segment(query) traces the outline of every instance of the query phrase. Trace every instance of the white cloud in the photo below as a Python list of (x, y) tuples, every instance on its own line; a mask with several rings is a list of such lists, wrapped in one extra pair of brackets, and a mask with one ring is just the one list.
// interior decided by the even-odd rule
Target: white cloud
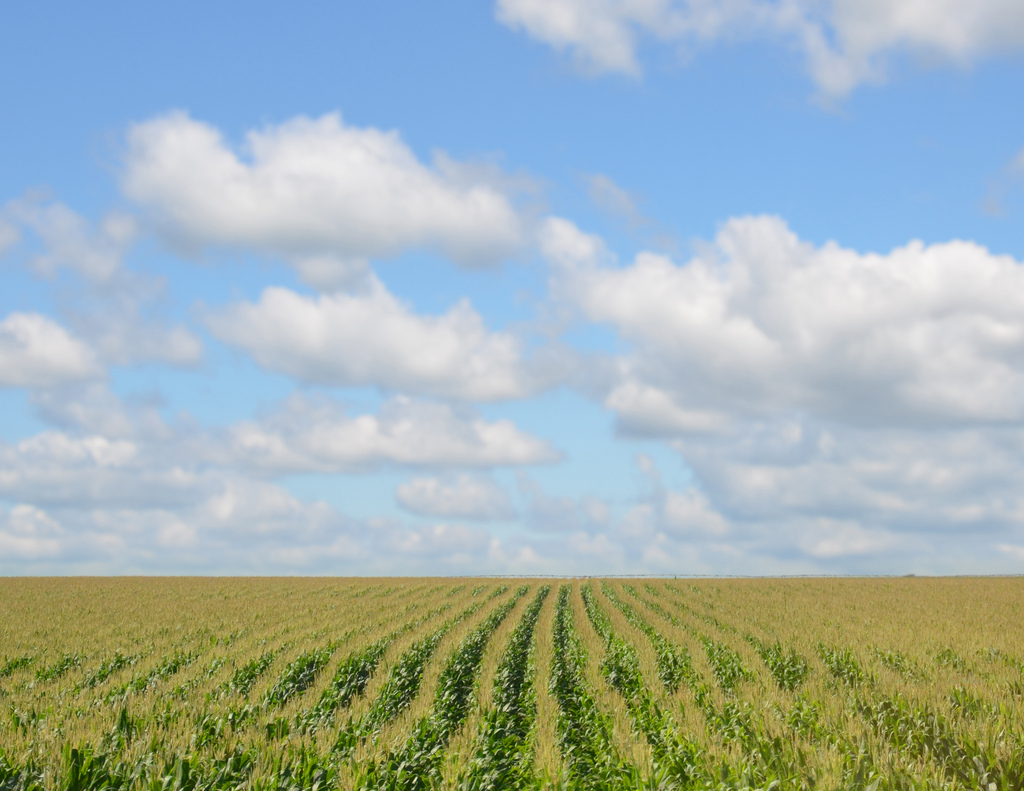
[(464, 300), (440, 316), (419, 316), (388, 292), (376, 278), (371, 278), (365, 291), (307, 297), (283, 288), (267, 288), (257, 303), (238, 303), (208, 317), (209, 327), (220, 340), (247, 351), (261, 366), (313, 383), (335, 385), (370, 385), (392, 390), (484, 401), (524, 397), (541, 385), (524, 367), (519, 341), (512, 334), (488, 331), (480, 315)]
[(98, 377), (102, 374), (93, 350), (50, 319), (35, 313), (12, 313), (0, 322), (0, 386), (17, 387), (46, 387)]
[(1019, 176), (1024, 174), (1024, 147), (1021, 150), (1012, 161), (1010, 167), (1011, 172)]
[(394, 546), (395, 550), (410, 558), (418, 556), (436, 557), (440, 553), (444, 553), (461, 565), (474, 557), (478, 557), (487, 549), (491, 542), (490, 535), (484, 530), (467, 526), (442, 524), (419, 530), (412, 530), (404, 532)]
[(629, 228), (634, 230), (640, 227), (653, 225), (652, 221), (643, 215), (639, 208), (636, 196), (621, 187), (605, 174), (592, 174), (585, 177), (589, 199), (600, 209), (608, 215), (624, 222)]
[(924, 61), (943, 61), (965, 66), (989, 54), (1020, 49), (1024, 44), (1024, 10), (1017, 0), (939, 0), (925, 3), (918, 0), (741, 0), (725, 3), (700, 0), (497, 0), (496, 13), (500, 21), (562, 51), (568, 50), (586, 71), (640, 74), (636, 39), (647, 36), (685, 48), (737, 38), (768, 38), (802, 50), (815, 83), (826, 95), (842, 96), (860, 83), (883, 81), (893, 61), (906, 54)]
[(207, 528), (220, 532), (231, 530), (249, 535), (292, 534), (298, 529), (308, 533), (315, 530), (317, 525), (331, 520), (334, 516), (333, 510), (323, 503), (303, 503), (279, 486), (260, 481), (252, 481), (239, 476), (226, 476), (217, 491), (199, 505), (199, 523)]
[(497, 18), (507, 26), (524, 30), (530, 35), (560, 50), (570, 49), (580, 66), (597, 72), (616, 71), (635, 75), (640, 71), (635, 52), (635, 26), (647, 30), (657, 29), (656, 23), (667, 18), (668, 4), (659, 1), (617, 2), (578, 0), (498, 0), (496, 7)]
[(53, 278), (60, 268), (67, 267), (89, 280), (97, 282), (107, 281), (119, 272), (124, 255), (137, 238), (138, 232), (137, 223), (132, 216), (119, 212), (112, 212), (102, 219), (94, 231), (87, 220), (60, 202), (46, 202), (28, 197), (9, 203), (5, 208), (5, 213), (21, 225), (30, 229), (43, 243), (45, 251), (31, 258), (28, 265), (40, 277)]
[[(376, 414), (348, 417), (333, 400), (296, 397), (258, 420), (219, 430), (205, 430), (183, 415), (174, 425), (163, 421), (155, 404), (125, 404), (99, 385), (40, 392), (34, 399), (41, 418), (60, 426), (12, 444), (0, 443), (0, 499), (21, 504), (9, 512), (0, 511), (0, 573), (220, 572), (281, 573), (463, 573), (501, 569), (492, 559), (492, 538), (484, 531), (443, 524), (417, 527), (395, 520), (354, 520), (323, 502), (305, 502), (267, 478), (305, 471), (360, 474), (386, 464), (416, 467), (484, 467), (552, 462), (559, 458), (549, 445), (522, 432), (507, 421), (486, 421), (467, 410), (395, 398)], [(435, 514), (446, 510), (455, 518), (500, 517), (509, 506), (500, 491), (489, 491), (486, 479), (462, 475), (440, 476), (437, 489), (414, 478), (407, 500)]]
[(867, 530), (854, 522), (846, 522), (823, 519), (819, 521), (817, 534), (809, 538), (805, 545), (806, 551), (812, 556), (820, 558), (843, 558), (855, 555), (877, 555), (891, 549), (898, 543), (898, 539), (890, 532), (882, 530)]
[(377, 415), (348, 416), (335, 402), (324, 399), (312, 400), (297, 395), (289, 399), (279, 411), (258, 421), (237, 424), (227, 431), (226, 446), (237, 464), (250, 469), (274, 471), (358, 471), (388, 464), (418, 467), (493, 467), (552, 463), (561, 457), (548, 443), (523, 432), (508, 420), (486, 421), (470, 411), (456, 409), (448, 405), (415, 401), (399, 396), (383, 404)]
[(17, 227), (0, 216), (0, 257), (17, 244), (21, 237), (21, 235)]
[(141, 363), (160, 362), (176, 366), (189, 367), (197, 365), (202, 359), (203, 343), (186, 325), (169, 323), (155, 309), (165, 298), (165, 280), (122, 271), (100, 287), (81, 290), (64, 309), (68, 321), (81, 337), (89, 342), (107, 365), (129, 366)]
[(128, 404), (111, 392), (105, 384), (92, 383), (37, 391), (32, 394), (32, 403), (41, 418), (49, 425), (80, 436), (100, 436), (111, 440), (126, 439), (133, 441), (167, 441), (176, 435), (174, 428), (165, 423), (158, 410), (159, 403), (137, 399)]
[[(202, 358), (202, 345), (199, 339), (183, 325), (170, 325), (157, 317), (145, 315), (163, 295), (165, 284), (162, 279), (130, 272), (123, 266), (123, 259), (140, 234), (135, 217), (119, 212), (110, 212), (94, 227), (83, 217), (61, 203), (29, 195), (3, 206), (3, 214), (34, 235), (42, 247), (27, 258), (27, 266), (36, 276), (52, 279), (63, 269), (69, 269), (85, 280), (65, 297), (62, 311), (68, 324), (105, 364), (124, 365), (158, 361), (174, 365), (193, 366)], [(0, 249), (3, 245), (4, 228), (0, 227)], [(17, 234), (17, 226), (8, 226)]]
[(144, 319), (133, 309), (124, 314), (99, 314), (80, 318), (76, 323), (84, 335), (91, 338), (98, 352), (108, 364), (129, 366), (141, 363), (161, 362), (176, 366), (191, 367), (200, 363), (203, 357), (203, 344), (193, 332), (183, 325), (167, 325), (163, 323)]
[[(194, 570), (209, 572), (249, 569), (257, 573), (268, 570), (287, 571), (326, 570), (324, 554), (348, 537), (350, 545), (358, 543), (358, 525), (323, 503), (302, 503), (276, 485), (222, 474), (203, 492), (195, 491), (193, 498), (171, 505), (165, 502), (110, 502), (89, 508), (55, 505), (48, 513), (26, 504), (13, 509), (6, 527), (0, 518), (0, 569), (5, 573), (36, 573), (40, 570), (103, 573), (133, 571), (148, 572)], [(60, 525), (51, 515), (60, 514)], [(1, 551), (10, 547), (14, 555)], [(297, 562), (295, 554), (306, 556)]]
[(679, 492), (664, 491), (654, 470), (656, 494), (630, 511), (617, 528), (652, 550), (649, 563), (660, 563), (682, 544), (693, 544), (698, 557), (720, 568), (761, 557), (778, 571), (828, 567), (870, 570), (884, 555), (886, 569), (957, 568), (943, 560), (943, 552), (984, 569), (983, 555), (997, 562), (996, 544), (1024, 528), (1024, 481), (1018, 460), (1024, 448), (1024, 264), (965, 241), (926, 246), (916, 241), (886, 254), (862, 254), (831, 243), (819, 247), (802, 242), (777, 218), (734, 219), (691, 260), (680, 266), (664, 256), (642, 253), (628, 266), (618, 266), (600, 240), (556, 219), (542, 233), (542, 249), (552, 264), (552, 292), (561, 303), (574, 305), (586, 319), (612, 325), (627, 344), (602, 399), (616, 413), (621, 433), (669, 440), (692, 472), (700, 488)]
[(998, 545), (997, 547), (1000, 552), (1019, 562), (1024, 562), (1024, 546), (1008, 544), (1003, 543)]
[[(538, 236), (538, 242), (542, 255), (553, 264), (564, 269), (591, 268), (599, 264), (611, 265), (615, 263), (611, 254), (598, 236), (585, 233), (569, 220), (557, 217), (549, 217), (542, 223)], [(556, 282), (556, 286), (562, 283)]]
[(40, 393), (34, 398), (41, 417), (60, 426), (11, 444), (0, 442), (0, 497), (46, 507), (117, 509), (180, 509), (211, 498), (224, 487), (226, 478), (255, 480), (299, 472), (366, 473), (388, 464), (416, 468), (484, 468), (554, 463), (561, 457), (548, 443), (522, 431), (508, 420), (485, 420), (471, 410), (395, 397), (373, 414), (348, 415), (338, 403), (328, 398), (311, 399), (297, 394), (257, 420), (243, 421), (222, 429), (203, 430), (186, 416), (171, 425), (162, 419), (155, 405), (126, 405), (103, 388), (93, 387), (80, 392), (65, 390)]
[(865, 429), (817, 423), (808, 417), (749, 424), (734, 436), (679, 439), (675, 445), (696, 473), (715, 506), (733, 519), (761, 522), (805, 518), (856, 521), (866, 528), (884, 526), (898, 531), (966, 536), (992, 535), (1024, 524), (1024, 479), (1017, 460), (1024, 446), (1024, 429), (922, 430)]
[(59, 555), (61, 548), (60, 538), (63, 532), (61, 526), (42, 510), (30, 505), (20, 504), (11, 509), (8, 513), (0, 516), (0, 558), (9, 561), (32, 561), (49, 559)]
[(560, 533), (577, 534), (600, 531), (609, 524), (610, 510), (607, 503), (598, 498), (589, 496), (581, 498), (551, 496), (545, 492), (544, 486), (520, 470), (517, 474), (517, 483), (521, 494), (527, 498), (526, 526), (531, 529), (546, 534)]
[[(804, 433), (802, 440), (835, 460), (835, 470), (812, 458), (802, 464), (784, 445), (801, 439), (791, 430), (781, 439), (706, 448), (713, 464), (691, 453), (703, 490), (666, 490), (652, 461), (637, 459), (654, 486), (621, 514), (621, 505), (592, 497), (550, 497), (528, 477), (519, 478), (528, 506), (522, 532), (498, 537), (485, 530), (443, 523), (419, 527), (388, 519), (354, 520), (322, 502), (305, 502), (263, 476), (308, 470), (361, 472), (397, 456), (402, 464), (466, 462), (465, 447), (438, 431), (426, 439), (417, 405), (393, 404), (406, 428), (398, 429), (392, 414), (347, 418), (333, 403), (295, 401), (253, 424), (276, 444), (269, 459), (263, 446), (238, 446), (236, 428), (209, 433), (187, 424), (165, 425), (152, 407), (119, 405), (92, 388), (76, 403), (72, 394), (59, 399), (63, 412), (47, 407), (42, 413), (67, 425), (0, 449), (0, 498), (21, 504), (0, 518), (0, 573), (220, 572), (271, 573), (618, 573), (642, 570), (674, 573), (1011, 570), (1024, 528), (1024, 498), (1005, 495), (1024, 490), (1024, 475), (1017, 469), (1024, 436), (994, 431), (987, 444), (972, 448), (960, 440), (956, 467), (951, 449), (925, 445), (902, 452), (890, 447), (852, 449), (841, 437), (832, 444)], [(414, 511), (447, 519), (498, 513), (508, 501), (488, 490), (487, 480), (460, 475), (413, 478), (398, 494)], [(857, 489), (848, 497), (848, 479), (891, 497), (869, 508)], [(480, 431), (465, 414), (455, 422), (471, 435)], [(901, 506), (902, 521), (884, 523)], [(348, 423), (361, 426), (355, 444)], [(477, 447), (475, 459), (494, 453)], [(407, 450), (394, 451), (404, 436)]]
[(732, 527), (727, 519), (714, 508), (705, 494), (693, 487), (680, 492), (667, 489), (663, 484), (661, 474), (653, 459), (644, 454), (639, 454), (634, 458), (638, 468), (651, 484), (652, 490), (649, 496), (627, 514), (622, 527), (625, 534), (650, 532), (652, 526), (663, 534), (677, 540), (691, 541), (724, 536), (732, 532)]
[(20, 457), (25, 460), (41, 459), (61, 465), (85, 463), (102, 468), (120, 468), (131, 462), (137, 456), (137, 447), (133, 442), (126, 440), (110, 440), (101, 436), (90, 436), (79, 438), (72, 438), (62, 433), (49, 431), (19, 442), (17, 446)]
[(697, 534), (724, 536), (729, 532), (729, 524), (723, 516), (715, 511), (704, 494), (692, 489), (682, 492), (666, 492), (663, 504), (665, 523), (670, 530), (682, 536)]
[(225, 475), (207, 495), (176, 507), (115, 505), (85, 509), (57, 508), (51, 513), (25, 503), (0, 516), (0, 574), (61, 573), (172, 573), (381, 574), (497, 573), (503, 570), (501, 544), (481, 528), (444, 524), (415, 527), (396, 520), (353, 520), (323, 502), (304, 503), (274, 484)]
[(972, 243), (956, 241), (928, 246), (914, 242), (885, 254), (862, 254), (829, 243), (818, 248), (800, 240), (776, 217), (749, 217), (726, 222), (713, 245), (682, 266), (661, 255), (641, 253), (629, 267), (616, 268), (564, 253), (564, 249), (600, 250), (595, 242), (573, 236), (563, 223), (553, 223), (544, 246), (557, 265), (554, 288), (561, 299), (572, 301), (589, 320), (611, 324), (634, 348), (620, 363), (620, 384), (608, 397), (608, 406), (621, 410), (625, 427), (642, 422), (646, 433), (667, 433), (723, 429), (739, 416), (754, 418), (793, 409), (852, 424), (896, 427), (1021, 422), (1024, 416), (1024, 265)]
[(80, 435), (63, 432), (47, 431), (11, 445), (0, 443), (0, 494), (9, 499), (21, 500), (48, 507), (148, 507), (157, 508), (179, 506), (193, 500), (216, 485), (216, 476), (194, 468), (186, 468), (177, 457), (160, 460), (161, 452), (178, 457), (175, 447), (146, 447), (130, 440), (114, 440), (98, 435)]
[(667, 392), (635, 380), (626, 378), (607, 395), (605, 405), (616, 414), (621, 427), (632, 434), (658, 436), (666, 433), (685, 432), (719, 431), (728, 425), (730, 419), (727, 414), (710, 409), (688, 409), (680, 407)]
[(366, 258), (394, 256), (414, 247), (436, 250), (467, 266), (497, 262), (519, 248), (522, 235), (521, 220), (506, 194), (487, 180), (466, 183), (465, 173), (443, 159), (434, 167), (423, 165), (395, 132), (346, 126), (337, 113), (314, 119), (300, 117), (283, 124), (249, 132), (240, 151), (229, 147), (216, 129), (178, 112), (131, 127), (122, 182), (124, 194), (150, 209), (163, 230), (180, 245), (200, 249), (210, 246), (246, 249), (287, 258), (315, 284), (336, 285), (363, 268)]
[(452, 519), (456, 518), (478, 520), (500, 520), (512, 518), (515, 513), (506, 492), (491, 479), (463, 474), (451, 479), (417, 477), (397, 488), (396, 499), (402, 507), (416, 514)]

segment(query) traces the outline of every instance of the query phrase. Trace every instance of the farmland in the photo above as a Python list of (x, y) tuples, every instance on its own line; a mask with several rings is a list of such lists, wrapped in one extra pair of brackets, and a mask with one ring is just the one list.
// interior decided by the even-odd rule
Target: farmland
[(1014, 578), (667, 580), (77, 578), (0, 580), (0, 789), (453, 788), (1024, 789), (1024, 580)]

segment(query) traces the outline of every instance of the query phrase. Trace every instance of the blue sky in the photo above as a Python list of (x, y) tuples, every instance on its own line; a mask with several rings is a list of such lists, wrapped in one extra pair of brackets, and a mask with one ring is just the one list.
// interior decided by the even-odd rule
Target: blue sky
[(1024, 12), (1014, 0), (974, 2), (603, 0), (501, 0), (484, 4), (304, 3), (300, 7), (41, 3), (0, 12), (0, 151), (0, 573), (648, 573), (689, 574), (1018, 572), (1024, 559), (1024, 238)]

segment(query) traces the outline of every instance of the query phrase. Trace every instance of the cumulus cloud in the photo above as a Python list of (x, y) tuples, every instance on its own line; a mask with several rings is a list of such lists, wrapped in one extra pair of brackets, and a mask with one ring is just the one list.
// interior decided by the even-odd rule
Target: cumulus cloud
[(1021, 49), (1024, 44), (1024, 11), (1016, 0), (978, 0), (969, 4), (956, 0), (922, 3), (917, 0), (795, 0), (741, 0), (724, 4), (697, 0), (497, 0), (496, 15), (501, 22), (559, 50), (571, 52), (577, 63), (587, 71), (639, 74), (638, 39), (647, 36), (685, 48), (740, 38), (768, 38), (802, 50), (813, 79), (825, 94), (839, 97), (862, 83), (883, 81), (894, 60), (908, 55), (923, 61), (943, 61), (965, 66), (990, 54)]
[[(550, 223), (545, 246), (558, 267), (554, 288), (562, 298), (573, 302), (589, 320), (610, 324), (633, 345), (634, 352), (621, 360), (621, 384), (608, 398), (608, 406), (620, 409), (624, 427), (664, 433), (722, 429), (739, 414), (751, 417), (795, 409), (853, 424), (887, 426), (997, 424), (1024, 420), (1024, 265), (972, 243), (956, 241), (928, 246), (916, 241), (885, 254), (863, 254), (829, 243), (818, 248), (802, 241), (777, 217), (750, 217), (728, 221), (709, 248), (682, 266), (658, 254), (641, 253), (629, 267), (617, 268), (594, 263), (599, 244), (557, 220)], [(565, 249), (579, 249), (592, 255), (572, 257)]]
[(17, 227), (12, 223), (0, 216), (0, 256), (2, 256), (9, 250), (15, 246), (20, 239), (21, 235)]
[(125, 312), (77, 316), (75, 323), (84, 336), (91, 339), (97, 351), (106, 363), (114, 365), (130, 366), (142, 363), (159, 362), (182, 367), (192, 367), (200, 363), (203, 357), (203, 343), (189, 328), (179, 324), (169, 325), (160, 321), (143, 318), (135, 306), (125, 305)]
[(630, 556), (651, 568), (671, 568), (671, 558), (686, 556), (698, 567), (758, 573), (768, 563), (774, 571), (963, 569), (1010, 568), (997, 560), (1024, 530), (1024, 481), (1018, 465), (1024, 435), (1024, 264), (965, 241), (927, 246), (916, 241), (884, 254), (864, 254), (830, 243), (818, 247), (802, 241), (776, 217), (747, 217), (726, 222), (717, 238), (682, 265), (663, 255), (643, 253), (627, 266), (618, 265), (601, 240), (560, 219), (547, 222), (541, 248), (552, 264), (552, 293), (590, 320), (610, 325), (626, 340), (629, 350), (616, 358), (604, 398), (623, 434), (670, 441), (693, 474), (699, 488), (678, 492), (665, 491), (650, 461), (641, 464), (654, 486), (654, 494), (630, 510), (615, 529), (646, 549)]
[[(242, 421), (220, 429), (203, 429), (187, 418), (168, 424), (155, 404), (126, 404), (101, 386), (75, 390), (43, 391), (34, 400), (40, 415), (56, 427), (11, 444), (0, 441), (0, 498), (31, 503), (44, 507), (133, 508), (174, 508), (212, 497), (227, 476), (257, 480), (299, 472), (366, 473), (387, 465), (433, 469), (484, 468), (554, 463), (561, 457), (548, 443), (522, 431), (508, 420), (485, 420), (471, 410), (399, 397), (383, 404), (376, 414), (349, 415), (335, 400), (295, 395), (256, 420)], [(466, 494), (471, 479), (457, 480), (456, 493)], [(491, 507), (496, 508), (497, 496), (491, 491)], [(481, 495), (485, 484), (477, 482)]]
[(448, 479), (417, 477), (397, 488), (396, 499), (403, 508), (418, 515), (451, 519), (490, 520), (502, 520), (512, 518), (515, 514), (507, 493), (490, 478), (464, 474)]
[(64, 532), (59, 524), (43, 511), (31, 505), (19, 504), (5, 514), (0, 514), (0, 558), (22, 562), (50, 559), (59, 555), (61, 548), (61, 538)]
[(450, 562), (461, 565), (467, 565), (482, 554), (491, 545), (491, 538), (485, 530), (461, 525), (442, 524), (419, 530), (405, 531), (395, 545), (395, 549), (411, 559), (418, 555), (436, 557), (439, 550), (446, 553)]
[[(124, 255), (138, 237), (137, 221), (130, 215), (120, 212), (109, 212), (94, 229), (86, 219), (60, 202), (27, 196), (11, 202), (4, 207), (4, 215), (33, 233), (43, 244), (44, 250), (29, 259), (29, 268), (40, 277), (53, 278), (61, 268), (68, 268), (90, 281), (99, 282), (108, 281), (120, 271)], [(0, 227), (0, 250), (3, 245), (3, 231)]]
[(626, 341), (628, 350), (615, 358), (603, 403), (616, 414), (621, 434), (668, 440), (694, 474), (700, 488), (682, 492), (661, 492), (631, 512), (620, 528), (667, 551), (671, 543), (703, 541), (704, 554), (729, 548), (749, 559), (759, 556), (795, 570), (888, 557), (887, 563), (942, 562), (930, 541), (959, 557), (998, 556), (996, 545), (1024, 528), (1024, 482), (1018, 464), (1024, 437), (1024, 264), (971, 243), (909, 244), (884, 254), (863, 254), (831, 243), (816, 247), (800, 240), (778, 218), (754, 217), (727, 222), (715, 240), (682, 266), (661, 255), (642, 253), (628, 266), (619, 266), (601, 241), (562, 220), (550, 220), (542, 236), (542, 249), (552, 264), (552, 293), (590, 320), (609, 324)]
[(812, 557), (829, 559), (834, 558), (844, 558), (860, 555), (875, 555), (891, 550), (899, 543), (899, 539), (890, 532), (883, 530), (866, 530), (856, 522), (823, 520), (819, 524), (820, 532), (805, 543), (805, 549)]
[[(152, 313), (151, 307), (163, 296), (166, 283), (161, 279), (132, 272), (124, 267), (124, 258), (140, 234), (135, 217), (119, 212), (110, 212), (95, 225), (60, 202), (28, 194), (3, 206), (0, 225), (9, 220), (8, 227), (20, 238), (19, 226), (37, 242), (36, 249), (28, 254), (26, 265), (37, 277), (53, 280), (61, 270), (69, 270), (82, 278), (63, 300), (62, 313), (67, 323), (104, 364), (125, 365), (156, 361), (185, 366), (195, 365), (202, 357), (202, 343), (185, 325), (168, 323)], [(4, 229), (0, 226), (0, 248), (3, 244)]]
[(585, 182), (590, 200), (604, 213), (623, 222), (632, 230), (645, 226), (653, 225), (652, 221), (643, 215), (639, 208), (637, 197), (617, 184), (610, 178), (603, 174), (592, 174), (585, 177)]
[(9, 499), (23, 500), (42, 506), (86, 507), (92, 505), (108, 506), (169, 507), (189, 502), (210, 486), (210, 478), (200, 470), (183, 466), (180, 459), (168, 459), (161, 465), (159, 449), (131, 439), (109, 439), (101, 435), (63, 432), (50, 430), (12, 444), (0, 443), (0, 494)]
[(670, 8), (665, 2), (589, 2), (585, 0), (556, 0), (550, 3), (543, 0), (497, 0), (496, 11), (498, 19), (507, 26), (524, 30), (527, 34), (560, 50), (571, 50), (580, 66), (598, 72), (621, 72), (637, 75), (640, 70), (635, 51), (635, 28), (650, 31), (657, 31), (659, 22), (671, 17)]
[[(452, 439), (427, 438), (417, 426), (381, 428), (387, 413), (348, 418), (334, 405), (292, 403), (257, 421), (261, 442), (256, 449), (232, 444), (252, 426), (241, 425), (217, 432), (163, 422), (154, 406), (120, 404), (93, 385), (77, 399), (68, 392), (41, 414), (63, 426), (0, 448), (0, 499), (20, 505), (0, 514), (0, 573), (144, 571), (282, 573), (618, 573), (642, 570), (666, 573), (1009, 570), (1024, 538), (1024, 498), (1007, 496), (1024, 488), (1017, 463), (1024, 441), (994, 432), (987, 445), (959, 447), (960, 468), (945, 463), (953, 452), (921, 444), (916, 458), (881, 446), (874, 457), (840, 439), (832, 448), (818, 436), (812, 444), (834, 455), (835, 470), (826, 470), (813, 454), (802, 461), (785, 443), (797, 442), (796, 434), (732, 448), (710, 447), (711, 465), (682, 447), (703, 482), (701, 489), (669, 490), (649, 459), (637, 459), (652, 486), (625, 510), (597, 497), (552, 497), (530, 478), (520, 476), (520, 488), (527, 501), (524, 531), (498, 537), (483, 529), (452, 524), (450, 519), (503, 518), (508, 498), (487, 479), (462, 473), (419, 476), (398, 488), (399, 501), (415, 513), (443, 521), (420, 527), (392, 519), (352, 519), (324, 502), (305, 502), (268, 478), (301, 471), (361, 473), (397, 457), (401, 464), (467, 462), (466, 454), (451, 454)], [(869, 505), (849, 481), (873, 484), (877, 500)], [(337, 450), (353, 444), (346, 422), (362, 426), (355, 451)], [(412, 448), (427, 447), (430, 452), (393, 452), (404, 435)], [(265, 439), (273, 437), (275, 457), (267, 458)], [(944, 500), (934, 497), (938, 487), (950, 494)], [(352, 460), (362, 450), (363, 467)]]
[(455, 524), (411, 525), (399, 520), (353, 519), (324, 502), (304, 502), (274, 483), (246, 478), (223, 471), (210, 479), (210, 486), (178, 504), (113, 502), (85, 508), (55, 504), (45, 509), (24, 503), (0, 514), (0, 574), (157, 572), (360, 575), (379, 574), (498, 573), (506, 569), (506, 547), (483, 529)]
[[(323, 571), (326, 565), (314, 563), (312, 554), (355, 544), (358, 526), (322, 502), (303, 503), (274, 484), (221, 474), (204, 490), (178, 502), (111, 500), (86, 509), (56, 502), (45, 510), (24, 503), (11, 510), (5, 521), (0, 514), (0, 569), (4, 573), (35, 573), (41, 569), (102, 573), (142, 570), (147, 572), (192, 570), (208, 572), (247, 568), (257, 572), (269, 569), (301, 571), (310, 565)], [(295, 556), (309, 551), (310, 556), (298, 561)]]
[(0, 386), (15, 387), (51, 387), (65, 383), (95, 378), (103, 374), (94, 351), (51, 319), (36, 313), (11, 313), (0, 322)]
[(553, 463), (561, 457), (547, 442), (523, 432), (508, 420), (487, 421), (468, 410), (437, 403), (415, 401), (401, 396), (384, 403), (376, 415), (348, 416), (338, 403), (325, 399), (313, 400), (296, 394), (281, 409), (256, 421), (238, 423), (227, 431), (225, 444), (236, 463), (251, 469), (274, 471), (359, 471), (389, 464), (417, 467), (493, 467)]
[(277, 573), (417, 573), (501, 571), (500, 554), (486, 531), (449, 524), (411, 525), (400, 520), (351, 518), (325, 502), (301, 500), (272, 479), (298, 472), (362, 474), (385, 464), (439, 470), (437, 478), (416, 477), (401, 492), (409, 508), (423, 515), (462, 519), (504, 518), (511, 508), (504, 493), (485, 478), (461, 474), (458, 469), (554, 462), (559, 457), (548, 444), (520, 431), (508, 421), (484, 420), (468, 410), (395, 398), (374, 414), (348, 415), (335, 401), (298, 396), (255, 420), (219, 429), (205, 429), (184, 416), (167, 423), (156, 403), (124, 402), (102, 386), (93, 384), (37, 392), (33, 399), (39, 415), (53, 427), (14, 443), (0, 442), (0, 500), (19, 504), (8, 511), (0, 510), (0, 573), (90, 573), (171, 571)]
[(193, 331), (183, 324), (169, 322), (157, 309), (165, 298), (166, 285), (163, 279), (122, 271), (98, 288), (84, 288), (67, 301), (63, 311), (69, 323), (81, 337), (90, 343), (105, 364), (124, 366), (155, 362), (184, 367), (196, 366), (203, 358), (203, 343)]
[[(99, 509), (70, 517), (56, 548), (56, 560), (69, 569), (89, 568), (99, 571), (134, 569), (220, 573), (229, 572), (343, 575), (473, 573), (497, 568), (491, 561), (493, 539), (482, 529), (456, 525), (413, 526), (397, 520), (356, 520), (323, 502), (303, 502), (275, 484), (225, 475), (218, 490), (188, 506), (172, 510), (139, 508)], [(25, 567), (11, 564), (0, 554), (0, 568), (7, 573), (25, 573)]]
[(673, 490), (663, 486), (660, 473), (652, 460), (640, 454), (636, 462), (652, 486), (619, 520), (613, 521), (604, 538), (621, 549), (623, 563), (665, 573), (712, 574), (819, 573), (837, 570), (888, 573), (949, 568), (931, 565), (945, 553), (958, 550), (966, 563), (971, 555), (993, 557), (991, 542), (951, 530), (935, 536), (927, 531), (907, 532), (873, 519), (878, 515), (861, 511), (846, 519), (823, 515), (817, 508), (766, 508), (763, 501), (738, 509), (719, 488), (709, 487)]
[(609, 524), (610, 510), (607, 502), (596, 497), (577, 498), (565, 496), (552, 496), (547, 493), (542, 485), (521, 470), (517, 475), (517, 482), (520, 493), (527, 499), (526, 518), (526, 527), (544, 534), (561, 533), (582, 534), (599, 531)]
[(445, 157), (432, 167), (422, 163), (396, 133), (345, 125), (337, 113), (313, 119), (303, 117), (248, 133), (243, 147), (232, 148), (216, 129), (179, 112), (131, 126), (121, 185), (126, 195), (149, 209), (162, 230), (179, 245), (198, 250), (209, 246), (251, 250), (288, 259), (315, 285), (336, 285), (364, 272), (367, 258), (392, 257), (412, 248), (435, 250), (466, 266), (486, 265), (500, 260), (518, 249), (523, 233), (521, 219), (505, 192), (488, 179), (471, 180)]
[(660, 472), (652, 459), (644, 454), (638, 454), (635, 460), (639, 469), (651, 484), (651, 493), (626, 519), (627, 532), (632, 521), (654, 519), (660, 530), (678, 539), (693, 540), (724, 536), (733, 531), (727, 519), (712, 506), (707, 497), (702, 491), (692, 488), (682, 491), (673, 491), (664, 486)]
[(805, 416), (801, 419), (765, 421), (759, 426), (744, 426), (743, 433), (723, 438), (681, 439), (674, 444), (700, 478), (716, 506), (734, 519), (759, 521), (793, 519), (857, 520), (864, 527), (885, 527), (906, 532), (993, 537), (1024, 525), (1024, 498), (1020, 494), (1023, 481), (1016, 462), (1024, 445), (1024, 432), (1019, 428), (917, 431), (847, 427), (832, 422), (820, 424)]
[(1005, 544), (999, 544), (998, 548), (1000, 552), (1019, 562), (1024, 562), (1024, 546)]
[(112, 440), (122, 440), (164, 442), (183, 432), (166, 423), (160, 413), (159, 399), (132, 399), (128, 402), (114, 394), (107, 385), (100, 383), (89, 383), (35, 391), (32, 395), (31, 401), (39, 416), (46, 424), (63, 432), (99, 436)]
[(519, 341), (509, 333), (488, 331), (480, 315), (464, 299), (442, 316), (421, 316), (388, 292), (376, 278), (371, 278), (364, 291), (307, 297), (283, 288), (266, 288), (257, 303), (238, 303), (208, 317), (208, 324), (217, 338), (250, 354), (262, 367), (284, 373), (306, 382), (333, 385), (368, 385), (405, 392), (486, 401), (523, 397), (541, 386), (540, 380), (525, 367)]

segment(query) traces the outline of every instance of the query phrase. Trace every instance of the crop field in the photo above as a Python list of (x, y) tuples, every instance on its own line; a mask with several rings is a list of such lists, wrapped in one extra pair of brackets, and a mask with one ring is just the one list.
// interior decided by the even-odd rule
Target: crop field
[(1024, 578), (657, 580), (77, 578), (0, 580), (0, 789), (522, 789), (1024, 789)]

